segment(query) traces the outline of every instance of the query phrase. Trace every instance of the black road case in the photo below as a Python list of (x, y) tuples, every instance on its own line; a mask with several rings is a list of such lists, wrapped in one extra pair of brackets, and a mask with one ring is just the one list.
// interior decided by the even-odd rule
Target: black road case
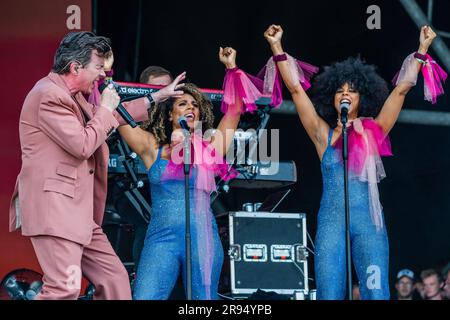
[(308, 253), (306, 249), (307, 242), (306, 225), (306, 216), (302, 213), (239, 212), (229, 212), (229, 221), (230, 249), (229, 248), (231, 279), (231, 290), (233, 295), (250, 295), (258, 289), (269, 291), (274, 291), (280, 294), (293, 294), (300, 291), (308, 295), (308, 269), (307, 261)]

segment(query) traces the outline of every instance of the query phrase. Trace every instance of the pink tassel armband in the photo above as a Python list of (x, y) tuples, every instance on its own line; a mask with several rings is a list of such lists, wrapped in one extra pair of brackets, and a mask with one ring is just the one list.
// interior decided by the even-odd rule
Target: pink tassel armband
[(270, 58), (266, 64), (256, 76), (251, 75), (238, 68), (228, 69), (225, 76), (223, 87), (224, 94), (221, 107), (222, 113), (230, 112), (234, 113), (239, 112), (253, 112), (257, 110), (256, 101), (263, 96), (271, 96), (270, 106), (275, 107), (279, 107), (282, 102), (282, 79), (275, 62), (287, 60), (289, 64), (290, 72), (295, 82), (299, 82), (305, 90), (309, 89), (311, 77), (318, 72), (318, 68), (305, 62), (299, 61), (285, 53)]
[(266, 64), (266, 66), (262, 69), (258, 75), (261, 77), (264, 73), (263, 80), (264, 78), (264, 92), (267, 93), (272, 94), (279, 91), (279, 95), (281, 96), (281, 76), (277, 67), (276, 62), (283, 61), (287, 60), (291, 76), (294, 83), (300, 83), (304, 90), (308, 90), (311, 85), (310, 81), (313, 75), (318, 72), (319, 68), (310, 64), (296, 59), (289, 55), (285, 53), (270, 58)]
[(248, 74), (247, 74), (239, 68), (227, 69), (227, 71), (224, 79), (223, 88), (224, 93), (221, 107), (221, 111), (224, 113), (230, 112), (233, 114), (248, 112), (253, 112), (257, 110), (256, 101), (264, 95), (259, 88), (252, 82)]
[(424, 78), (424, 94), (425, 100), (429, 101), (435, 104), (438, 96), (444, 94), (443, 83), (447, 78), (447, 74), (429, 54), (422, 55), (416, 52), (409, 55), (404, 61), (401, 69), (396, 75), (392, 81), (393, 85), (398, 85), (399, 83), (406, 82), (414, 86), (417, 80), (417, 72), (416, 61), (421, 62), (421, 71)]

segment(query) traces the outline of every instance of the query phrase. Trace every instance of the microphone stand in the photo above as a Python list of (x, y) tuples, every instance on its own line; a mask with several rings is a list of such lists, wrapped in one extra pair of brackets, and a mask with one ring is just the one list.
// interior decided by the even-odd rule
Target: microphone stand
[(184, 164), (185, 186), (185, 219), (186, 223), (185, 230), (185, 238), (186, 260), (186, 292), (187, 300), (192, 300), (192, 272), (191, 249), (191, 241), (190, 218), (190, 205), (189, 184), (189, 180), (191, 157), (191, 135), (189, 130), (183, 129), (184, 134), (183, 159)]
[(343, 126), (342, 132), (343, 136), (343, 145), (342, 154), (344, 165), (344, 186), (345, 208), (346, 248), (347, 282), (348, 288), (348, 292), (349, 300), (353, 300), (352, 287), (352, 265), (351, 254), (350, 231), (350, 218), (349, 201), (348, 178), (348, 136), (347, 129), (346, 125), (348, 120), (347, 110), (346, 109), (343, 115), (341, 111), (341, 122)]

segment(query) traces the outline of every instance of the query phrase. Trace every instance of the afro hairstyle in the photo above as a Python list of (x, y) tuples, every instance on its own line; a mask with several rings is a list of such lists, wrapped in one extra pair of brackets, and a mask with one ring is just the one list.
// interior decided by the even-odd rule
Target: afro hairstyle
[(386, 81), (377, 74), (375, 66), (367, 64), (359, 58), (351, 57), (343, 61), (324, 67), (324, 71), (315, 78), (312, 88), (312, 100), (318, 114), (328, 123), (331, 128), (335, 128), (337, 125), (338, 114), (334, 106), (334, 98), (336, 91), (346, 83), (359, 92), (360, 96), (360, 103), (358, 113), (358, 117), (376, 117), (380, 111), (389, 93)]

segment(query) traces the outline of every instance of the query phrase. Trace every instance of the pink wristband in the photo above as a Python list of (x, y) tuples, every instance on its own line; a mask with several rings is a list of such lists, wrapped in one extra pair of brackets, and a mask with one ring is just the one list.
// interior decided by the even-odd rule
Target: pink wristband
[(273, 56), (273, 60), (276, 62), (283, 61), (287, 60), (287, 56), (284, 52), (283, 54), (281, 54)]

